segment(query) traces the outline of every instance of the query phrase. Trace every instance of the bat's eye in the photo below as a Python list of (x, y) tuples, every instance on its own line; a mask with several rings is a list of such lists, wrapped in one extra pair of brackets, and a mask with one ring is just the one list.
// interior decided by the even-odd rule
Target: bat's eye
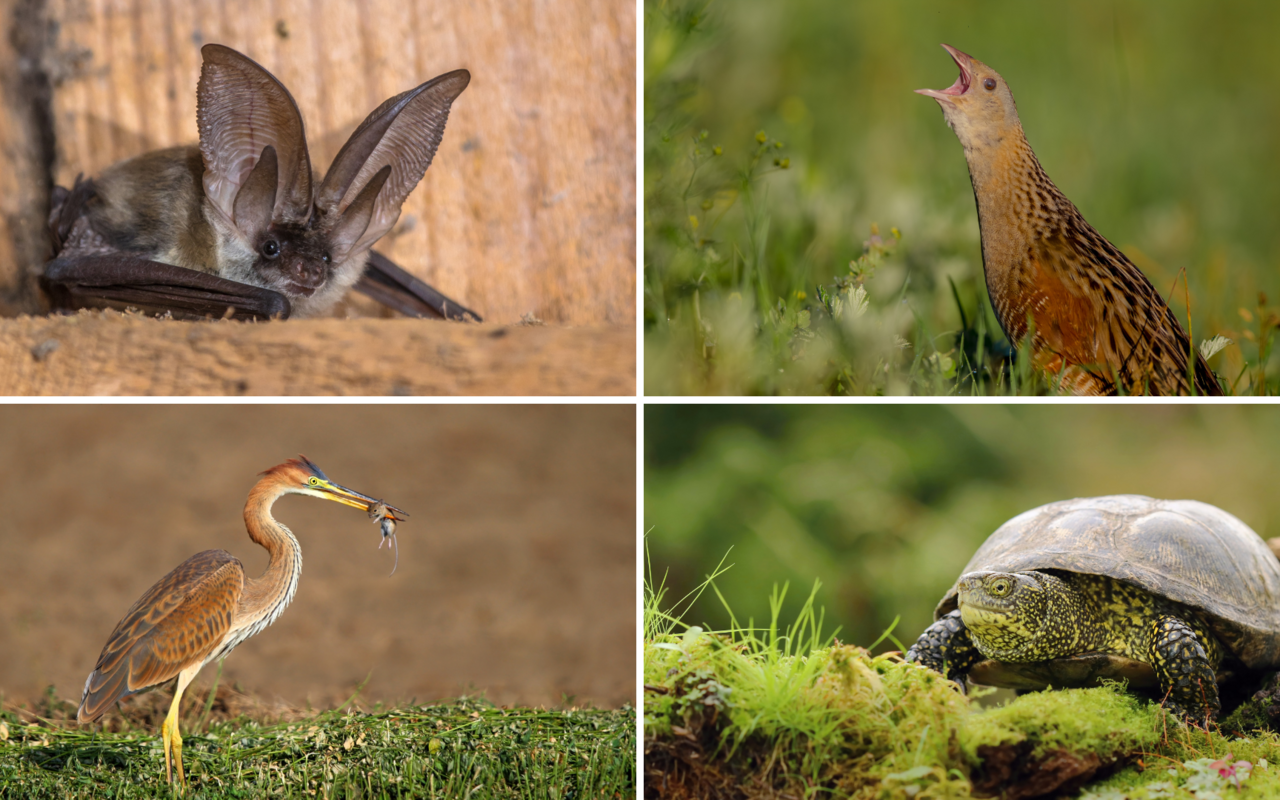
[(263, 256), (269, 259), (274, 259), (280, 255), (280, 245), (275, 239), (268, 239), (261, 245), (261, 252)]
[(325, 264), (329, 264), (331, 260), (330, 253), (326, 252), (322, 254), (322, 259)]
[(995, 89), (997, 84), (996, 80), (993, 78), (987, 77), (989, 78), (984, 79), (983, 84), (986, 90), (991, 91)]

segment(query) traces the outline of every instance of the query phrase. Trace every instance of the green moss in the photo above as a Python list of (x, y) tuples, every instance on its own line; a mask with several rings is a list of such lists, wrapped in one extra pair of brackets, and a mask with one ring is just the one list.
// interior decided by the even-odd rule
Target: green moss
[(1155, 746), (1160, 739), (1165, 715), (1159, 707), (1131, 695), (1108, 688), (1098, 689), (1076, 689), (1026, 694), (1003, 706), (972, 716), (961, 731), (960, 744), (965, 756), (971, 763), (978, 764), (977, 748), (982, 745), (1015, 744), (1029, 741), (1033, 744), (1032, 757), (1039, 757), (1057, 749), (1077, 753), (1095, 753), (1105, 760)]
[(668, 770), (666, 742), (699, 743), (705, 771), (713, 771), (715, 780), (743, 786), (753, 783), (798, 793), (820, 786), (833, 797), (967, 797), (972, 789), (969, 779), (984, 767), (980, 748), (1013, 745), (1021, 760), (1032, 765), (1047, 755), (1065, 753), (1087, 760), (1096, 755), (1105, 768), (1120, 764), (1119, 772), (1085, 790), (1107, 798), (1197, 797), (1209, 800), (1231, 780), (1221, 777), (1212, 763), (1228, 754), (1249, 766), (1239, 797), (1280, 797), (1280, 737), (1263, 734), (1251, 739), (1234, 739), (1187, 728), (1157, 705), (1113, 687), (1029, 693), (997, 708), (981, 709), (941, 675), (902, 661), (896, 654), (873, 656), (861, 648), (841, 644), (814, 649), (806, 655), (779, 655), (737, 636), (691, 630), (682, 637), (668, 636), (645, 645), (645, 733), (648, 770)]
[(1228, 797), (1241, 799), (1280, 797), (1280, 735), (1259, 733), (1247, 738), (1238, 738), (1181, 727), (1169, 730), (1156, 747), (1138, 754), (1134, 763), (1114, 775), (1091, 786), (1080, 797), (1095, 800), (1154, 800), (1158, 798), (1210, 800)]
[(645, 735), (650, 751), (666, 737), (711, 741), (704, 756), (724, 762), (726, 772), (755, 772), (757, 778), (783, 787), (827, 786), (839, 796), (874, 796), (881, 781), (932, 789), (918, 798), (965, 795), (967, 785), (956, 745), (956, 730), (969, 711), (969, 701), (939, 675), (888, 656), (873, 657), (865, 649), (843, 645), (817, 649), (804, 656), (786, 655), (775, 658), (730, 637), (707, 634), (694, 628), (682, 638), (670, 637), (645, 644)]

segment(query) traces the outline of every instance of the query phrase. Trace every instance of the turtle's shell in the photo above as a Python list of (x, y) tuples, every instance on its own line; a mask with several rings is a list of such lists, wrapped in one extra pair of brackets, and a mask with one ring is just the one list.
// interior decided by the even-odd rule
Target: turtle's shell
[[(976, 571), (1012, 572), (1049, 569), (1106, 576), (1126, 582), (1199, 611), (1229, 652), (1251, 669), (1280, 669), (1280, 561), (1259, 536), (1239, 519), (1213, 506), (1195, 501), (1158, 500), (1138, 495), (1119, 495), (1061, 501), (1028, 511), (1005, 523), (986, 540), (964, 569), (964, 574)], [(957, 607), (957, 581), (938, 605), (934, 618), (939, 618)]]

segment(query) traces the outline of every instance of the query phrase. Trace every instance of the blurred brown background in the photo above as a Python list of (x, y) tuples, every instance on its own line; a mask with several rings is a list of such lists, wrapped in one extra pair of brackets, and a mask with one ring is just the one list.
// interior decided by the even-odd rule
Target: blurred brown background
[[(458, 405), (7, 406), (0, 409), (0, 597), (0, 693), (7, 705), (31, 701), (52, 683), (59, 696), (78, 701), (83, 683), (118, 618), (160, 577), (197, 551), (219, 548), (231, 551), (255, 577), (266, 567), (266, 553), (246, 536), (241, 510), (258, 472), (303, 452), (333, 480), (400, 506), (412, 516), (398, 527), (399, 567), (390, 578), (393, 557), (379, 544), (378, 530), (360, 510), (293, 495), (277, 502), (274, 515), (293, 531), (303, 547), (304, 567), (295, 601), (276, 622), (226, 659), (222, 681), (269, 700), (326, 708), (342, 701), (371, 673), (362, 697), (365, 702), (430, 701), (479, 691), (497, 703), (559, 705), (567, 694), (605, 708), (635, 701), (636, 594), (634, 405), (567, 406)], [(207, 688), (217, 668), (209, 664), (195, 684)]]
[(321, 0), (150, 2), (51, 0), (47, 4), (0, 0), (0, 12), (13, 34), (0, 43), (0, 256), (0, 289), (10, 297), (10, 312), (38, 308), (31, 270), (42, 258), (46, 176), (68, 187), (78, 172), (93, 175), (109, 163), (159, 147), (196, 142), (195, 93), (202, 44), (215, 41), (244, 52), (276, 75), (293, 94), (305, 120), (313, 165), (321, 175), (356, 124), (385, 99), (451, 69), (467, 67), (473, 82), (454, 105), (442, 144), (427, 175), (407, 201), (397, 226), (378, 247), (402, 266), (494, 322), (514, 322), (528, 311), (549, 322), (581, 324), (635, 323), (635, 4), (629, 0), (526, 3), (515, 0)]

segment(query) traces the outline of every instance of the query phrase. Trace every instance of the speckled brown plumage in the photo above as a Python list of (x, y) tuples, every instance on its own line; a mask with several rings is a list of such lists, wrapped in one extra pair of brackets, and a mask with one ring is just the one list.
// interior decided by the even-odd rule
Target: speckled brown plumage
[(983, 63), (944, 44), (960, 68), (960, 78), (948, 90), (918, 90), (937, 101), (964, 148), (978, 209), (986, 284), (1000, 323), (1012, 343), (1021, 345), (1033, 323), (1032, 363), (1077, 395), (1143, 394), (1222, 395), (1218, 381), (1199, 354), (1195, 352), (1193, 386), (1188, 384), (1188, 357), (1192, 351), (1190, 339), (1163, 298), (1142, 272), (1092, 226), (1047, 176), (1026, 140), (1011, 92), (1002, 78)]
[(191, 663), (202, 663), (217, 647), (231, 625), (233, 613), (244, 584), (244, 572), (240, 561), (226, 551), (211, 550), (199, 553), (184, 562), (159, 581), (131, 607), (112, 632), (86, 684), (80, 712), (81, 721), (96, 720), (122, 698), (141, 690), (168, 682)]

